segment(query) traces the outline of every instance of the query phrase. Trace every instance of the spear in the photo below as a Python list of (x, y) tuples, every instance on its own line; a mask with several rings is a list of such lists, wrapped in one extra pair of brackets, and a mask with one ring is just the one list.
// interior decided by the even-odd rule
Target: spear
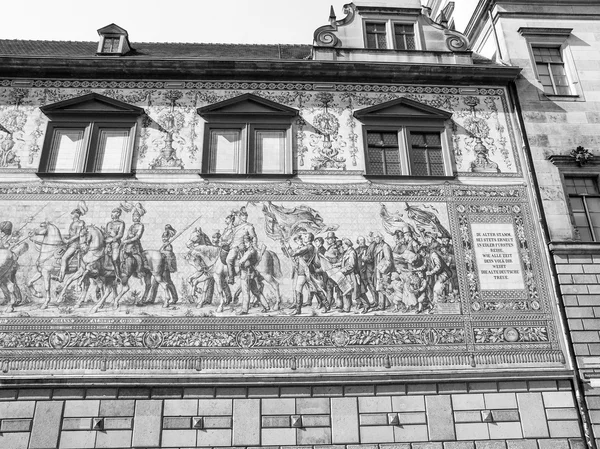
[(162, 245), (159, 251), (161, 251), (168, 245), (169, 245), (175, 240), (179, 237), (185, 232), (198, 221), (200, 220), (201, 216), (200, 216), (192, 222), (181, 231), (174, 236)]
[(38, 215), (45, 209), (48, 204), (47, 202), (42, 208), (41, 208), (33, 215), (27, 218), (24, 225), (15, 232), (15, 234), (17, 234), (32, 222), (34, 218)]

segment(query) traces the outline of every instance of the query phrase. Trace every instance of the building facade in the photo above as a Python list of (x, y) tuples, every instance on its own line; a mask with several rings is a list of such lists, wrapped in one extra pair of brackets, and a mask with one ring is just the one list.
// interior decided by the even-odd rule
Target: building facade
[(99, 42), (0, 41), (1, 218), (0, 285), (4, 301), (0, 318), (0, 446), (13, 448), (158, 447), (359, 446), (573, 448), (593, 444), (540, 219), (536, 188), (522, 134), (514, 86), (521, 69), (472, 52), (468, 39), (414, 0), (364, 1), (347, 4), (339, 21), (333, 10), (328, 23), (315, 31), (312, 45), (139, 44), (116, 24), (99, 29)]
[[(596, 436), (598, 432), (597, 348), (596, 344), (598, 322), (595, 312), (597, 303), (598, 281), (597, 276), (598, 248), (596, 204), (598, 200), (598, 167), (594, 157), (598, 149), (598, 67), (600, 63), (600, 45), (595, 31), (600, 23), (600, 16), (596, 2), (574, 1), (530, 2), (526, 5), (510, 1), (481, 1), (470, 5), (457, 3), (454, 13), (472, 18), (460, 28), (469, 37), (473, 50), (498, 61), (524, 68), (515, 83), (520, 103), (523, 126), (526, 131), (527, 151), (531, 154), (547, 229), (547, 242), (555, 262), (557, 289), (561, 292), (579, 373)], [(454, 5), (429, 2), (439, 12), (452, 10)]]

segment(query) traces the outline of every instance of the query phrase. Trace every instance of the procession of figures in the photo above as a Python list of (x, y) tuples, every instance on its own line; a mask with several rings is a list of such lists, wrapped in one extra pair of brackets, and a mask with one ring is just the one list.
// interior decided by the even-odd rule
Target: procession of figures
[[(141, 310), (160, 304), (165, 310), (181, 308), (210, 310), (214, 314), (258, 315), (375, 314), (440, 313), (441, 304), (459, 304), (458, 281), (452, 238), (434, 206), (425, 204), (411, 205), (405, 202), (379, 205), (380, 230), (366, 230), (363, 235), (345, 234), (338, 224), (326, 222), (318, 211), (304, 204), (288, 207), (267, 201), (243, 205), (223, 214), (222, 227), (199, 216), (182, 225), (165, 223), (161, 228), (161, 240), (149, 242), (145, 219), (147, 204), (123, 202), (115, 206), (104, 224), (87, 223), (88, 205), (82, 200), (70, 212), (71, 221), (64, 233), (52, 220), (38, 220), (46, 205), (22, 223), (0, 222), (0, 288), (3, 314), (68, 306), (92, 314), (103, 310), (117, 313), (125, 303)], [(249, 207), (263, 220), (262, 226), (249, 221)], [(33, 262), (29, 271), (22, 271), (25, 252)], [(218, 229), (206, 234), (200, 224)], [(186, 249), (175, 253), (174, 242)]]

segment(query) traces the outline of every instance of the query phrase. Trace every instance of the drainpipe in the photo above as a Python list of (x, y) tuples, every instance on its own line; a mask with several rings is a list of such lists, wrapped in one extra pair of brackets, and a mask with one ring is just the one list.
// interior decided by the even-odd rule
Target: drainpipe
[[(584, 389), (579, 375), (579, 371), (576, 359), (572, 350), (573, 346), (568, 321), (563, 305), (563, 301), (555, 265), (551, 260), (549, 266), (552, 280), (553, 288), (557, 297), (557, 307), (561, 323), (565, 331), (565, 337), (568, 348), (566, 348), (570, 364), (574, 367), (572, 382), (574, 387), (576, 400), (588, 449), (597, 449), (588, 411), (584, 396)], [(534, 169), (534, 165), (521, 108), (517, 93), (516, 83), (512, 80), (509, 84), (509, 96), (515, 108), (519, 126), (523, 137), (525, 152), (524, 150), (527, 167), (533, 186), (533, 191), (543, 233), (544, 243), (549, 250), (550, 240), (550, 234), (543, 208), (542, 198), (540, 194), (539, 185)]]

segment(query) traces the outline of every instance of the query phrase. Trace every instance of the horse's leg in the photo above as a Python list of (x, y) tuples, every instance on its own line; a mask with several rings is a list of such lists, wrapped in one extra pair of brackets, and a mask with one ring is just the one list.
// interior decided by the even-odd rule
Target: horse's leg
[[(92, 282), (87, 282), (84, 284), (86, 288), (83, 288), (75, 305), (75, 308), (79, 308), (84, 301), (85, 303), (85, 301), (88, 296), (90, 289), (91, 286), (92, 288)], [(96, 284), (97, 283), (93, 282), (93, 285), (94, 303), (97, 289)], [(85, 280), (82, 276), (81, 281)], [(83, 282), (80, 282), (80, 286), (81, 284)]]
[[(126, 293), (127, 294), (130, 290), (129, 282), (130, 278), (130, 277), (122, 274), (121, 279), (121, 292), (117, 294), (114, 300), (114, 307), (118, 309), (120, 301)], [(139, 302), (138, 305), (140, 305)]]
[(178, 302), (178, 295), (177, 290), (173, 282), (169, 271), (165, 271), (165, 274), (164, 279), (166, 283), (170, 296), (171, 300), (171, 303), (174, 304)]
[(10, 313), (14, 311), (15, 300), (14, 300), (13, 296), (9, 290), (7, 284), (5, 283), (0, 283), (0, 290), (3, 294), (5, 298), (9, 303), (4, 312), (6, 313)]
[[(60, 304), (64, 299), (65, 293), (71, 284), (77, 280), (82, 279), (87, 272), (79, 268), (75, 273), (68, 275), (64, 281), (62, 289), (57, 299), (57, 303)], [(80, 300), (78, 304), (82, 301)]]
[(228, 286), (226, 282), (224, 277), (214, 274), (214, 278), (216, 290), (219, 297), (220, 301), (219, 305), (216, 310), (218, 313), (223, 312), (225, 303), (225, 297), (224, 286)]
[(94, 305), (90, 311), (90, 313), (95, 313), (104, 306), (105, 303), (112, 290), (112, 286), (110, 287), (106, 286), (107, 285), (101, 282), (103, 281), (94, 281), (94, 285), (96, 286), (101, 283), (104, 285), (104, 291), (99, 301)]
[(270, 288), (274, 291), (275, 295), (275, 303), (273, 307), (273, 310), (279, 310), (280, 308), (281, 301), (281, 297), (278, 280), (274, 277), (270, 275), (265, 275), (267, 276), (264, 276), (265, 283), (270, 286)]
[(37, 273), (35, 274), (33, 278), (29, 280), (29, 281), (26, 285), (27, 287), (34, 296), (38, 298), (42, 298), (43, 296), (34, 286), (33, 284), (42, 278), (42, 274), (40, 270), (38, 269)]
[(51, 300), (51, 274), (50, 270), (46, 269), (42, 269), (42, 275), (45, 292), (46, 293), (44, 302), (40, 308), (45, 310), (48, 306)]
[[(154, 303), (155, 297), (150, 296), (152, 284), (152, 274), (148, 271), (143, 272), (138, 275), (144, 287), (144, 292), (142, 297), (139, 303), (141, 304)], [(154, 291), (154, 295), (156, 295), (156, 288)]]

